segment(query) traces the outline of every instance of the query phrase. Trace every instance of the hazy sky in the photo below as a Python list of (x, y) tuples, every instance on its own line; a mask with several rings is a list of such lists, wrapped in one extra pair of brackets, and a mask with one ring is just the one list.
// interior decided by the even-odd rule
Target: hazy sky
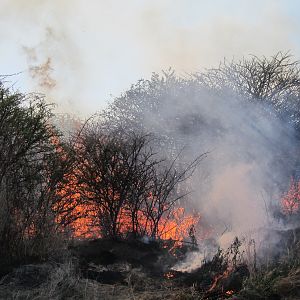
[(152, 72), (172, 67), (180, 74), (197, 71), (217, 65), (223, 58), (237, 58), (251, 54), (270, 56), (279, 51), (290, 51), (296, 58), (300, 58), (300, 1), (293, 0), (144, 0), (25, 0), (0, 0), (0, 40), (1, 44), (0, 67), (0, 74), (23, 73), (10, 79), (23, 92), (38, 91), (45, 93), (50, 101), (58, 103), (59, 110), (76, 113), (84, 116), (102, 108), (110, 101), (128, 88), (140, 78), (148, 78)]

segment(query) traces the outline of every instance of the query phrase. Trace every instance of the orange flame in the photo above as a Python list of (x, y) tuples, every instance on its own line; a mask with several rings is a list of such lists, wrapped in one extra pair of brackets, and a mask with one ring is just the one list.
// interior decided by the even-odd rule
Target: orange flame
[(165, 273), (164, 276), (165, 278), (170, 279), (174, 278), (175, 276), (175, 274), (174, 273), (170, 271), (170, 272)]
[(291, 215), (298, 212), (300, 207), (300, 182), (296, 182), (292, 177), (288, 192), (282, 197), (281, 201), (281, 205), (283, 213), (287, 215)]
[(226, 291), (225, 294), (229, 296), (233, 295), (234, 294), (234, 290), (228, 290), (230, 291)]
[(208, 291), (209, 292), (213, 291), (216, 287), (220, 280), (223, 279), (227, 278), (232, 270), (231, 268), (227, 268), (222, 274), (219, 274), (214, 277), (213, 282), (211, 286)]
[[(56, 218), (57, 223), (63, 223), (68, 218), (72, 220), (69, 226), (74, 237), (81, 238), (101, 238), (100, 228), (95, 223), (95, 221), (100, 209), (89, 203), (82, 203), (80, 194), (78, 191), (78, 187), (84, 190), (84, 187), (77, 182), (76, 175), (79, 170), (74, 169), (65, 175), (63, 183), (57, 187), (56, 195), (61, 199), (54, 207), (55, 210), (59, 212), (57, 219)], [(165, 240), (170, 239), (176, 241), (175, 246), (180, 246), (185, 238), (189, 236), (190, 227), (196, 226), (199, 221), (200, 217), (199, 213), (187, 214), (183, 207), (176, 207), (168, 217), (162, 217), (158, 225), (156, 237)], [(120, 212), (118, 221), (119, 231), (122, 235), (125, 235), (131, 231), (131, 218), (126, 207), (123, 207)], [(153, 233), (153, 225), (149, 219), (141, 209), (138, 214), (139, 223), (143, 229), (145, 235), (151, 236)], [(64, 160), (66, 157), (63, 147), (61, 147), (59, 138), (54, 137), (52, 142), (58, 152), (61, 156)], [(150, 193), (148, 201), (154, 201), (152, 196)], [(93, 198), (92, 194), (89, 198)]]

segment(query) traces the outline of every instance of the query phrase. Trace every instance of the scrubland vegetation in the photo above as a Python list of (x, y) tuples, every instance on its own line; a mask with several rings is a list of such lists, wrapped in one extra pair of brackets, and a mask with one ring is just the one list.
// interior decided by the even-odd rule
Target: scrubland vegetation
[[(300, 220), (300, 197), (297, 174), (300, 132), (300, 66), (289, 54), (279, 53), (271, 58), (250, 57), (239, 61), (225, 61), (217, 68), (179, 78), (172, 70), (153, 75), (149, 80), (140, 80), (110, 104), (108, 108), (84, 122), (69, 119), (71, 131), (66, 133), (64, 124), (63, 117), (54, 114), (53, 108), (40, 94), (23, 94), (10, 87), (9, 77), (1, 77), (0, 95), (0, 299), (297, 299), (300, 295), (300, 258), (299, 254)], [(255, 118), (270, 120), (282, 128), (288, 128), (296, 155), (287, 159), (281, 146), (273, 144), (272, 137), (261, 134), (268, 146), (276, 148), (276, 155), (268, 162), (277, 168), (266, 185), (271, 190), (274, 184), (283, 197), (264, 204), (270, 218), (268, 230), (276, 237), (275, 251), (261, 252), (253, 240), (247, 243), (242, 237), (235, 238), (229, 248), (221, 249), (212, 228), (217, 225), (211, 217), (208, 223), (203, 221), (202, 211), (192, 196), (195, 172), (204, 192), (211, 187), (204, 177), (199, 177), (199, 170), (210, 171), (205, 162), (208, 156), (214, 157), (214, 149), (193, 148), (193, 143), (205, 130), (205, 139), (214, 136), (221, 137), (234, 129), (220, 125), (217, 119), (203, 118), (203, 106), (198, 106), (198, 101), (206, 101), (209, 108), (221, 106), (228, 98), (228, 107), (238, 107), (235, 112), (246, 111), (252, 116), (250, 109), (255, 108)], [(173, 269), (175, 265), (186, 260), (191, 252), (195, 253), (207, 246), (208, 240), (211, 245), (209, 258), (201, 257), (201, 266), (188, 273)], [(282, 173), (281, 180), (272, 177), (277, 171)], [(245, 159), (253, 160), (250, 149)], [(251, 248), (251, 260), (244, 251)]]

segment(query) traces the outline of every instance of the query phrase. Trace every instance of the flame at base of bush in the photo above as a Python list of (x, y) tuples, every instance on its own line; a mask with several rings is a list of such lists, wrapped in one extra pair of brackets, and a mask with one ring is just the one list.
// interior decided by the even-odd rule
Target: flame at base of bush
[[(185, 209), (182, 207), (174, 208), (174, 209), (170, 216), (161, 219), (158, 226), (157, 234), (153, 238), (165, 240), (171, 240), (175, 241), (175, 247), (180, 246), (185, 238), (191, 238), (191, 232), (197, 225), (200, 219), (200, 215), (196, 213), (191, 214), (187, 214)], [(77, 205), (73, 212), (73, 216), (80, 216), (73, 221), (71, 225), (71, 229), (74, 237), (79, 238), (99, 238), (103, 237), (100, 228), (100, 224), (97, 224), (96, 208), (88, 205)], [(130, 217), (124, 209), (120, 215), (118, 223), (120, 227), (119, 229), (121, 237), (128, 237), (131, 233), (131, 223)], [(151, 222), (150, 223), (141, 211), (139, 217), (140, 231), (141, 235), (150, 237), (153, 230)]]
[(300, 182), (295, 180), (296, 179), (292, 178), (290, 184), (288, 192), (282, 197), (281, 202), (281, 206), (282, 212), (286, 215), (291, 215), (296, 213), (299, 212), (300, 204)]

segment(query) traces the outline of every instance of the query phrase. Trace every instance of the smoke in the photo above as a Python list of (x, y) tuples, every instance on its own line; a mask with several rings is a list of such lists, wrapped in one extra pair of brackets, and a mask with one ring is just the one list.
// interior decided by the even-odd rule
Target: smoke
[[(158, 71), (170, 66), (183, 71), (196, 71), (201, 67), (210, 67), (217, 64), (225, 57), (240, 57), (249, 53), (268, 56), (279, 50), (292, 49), (298, 55), (299, 48), (293, 37), (297, 36), (299, 27), (284, 9), (285, 2), (275, 1), (247, 1), (240, 7), (237, 1), (231, 1), (231, 5), (216, 1), (212, 6), (203, 1), (191, 1), (187, 5), (180, 1), (88, 1), (79, 0), (45, 1), (33, 0), (27, 1), (5, 0), (1, 2), (0, 34), (2, 43), (7, 43), (7, 52), (2, 57), (17, 69), (7, 71), (11, 73), (21, 69), (12, 60), (24, 64), (29, 76), (29, 89), (45, 93), (49, 101), (58, 103), (58, 110), (86, 115), (102, 108), (111, 94), (119, 94), (139, 78), (146, 77), (153, 71)], [(191, 180), (191, 205), (201, 211), (205, 223), (213, 227), (214, 235), (222, 247), (226, 247), (236, 235), (252, 235), (269, 226), (270, 218), (268, 210), (269, 203), (277, 201), (294, 165), (296, 146), (293, 130), (274, 117), (271, 109), (258, 103), (249, 103), (227, 92), (216, 94), (190, 89), (187, 94), (180, 97), (167, 97), (160, 108), (159, 116), (149, 111), (144, 120), (145, 127), (162, 135), (167, 131), (180, 143), (187, 146), (184, 160), (189, 161), (201, 153), (209, 151), (208, 157), (202, 164)]]
[[(82, 64), (80, 49), (80, 41), (77, 40), (75, 34), (71, 34), (73, 30), (71, 22), (64, 22), (71, 16), (70, 13), (72, 6), (69, 1), (52, 2), (38, 1), (32, 0), (25, 3), (18, 1), (5, 1), (2, 5), (1, 13), (2, 22), (7, 25), (2, 27), (0, 34), (4, 35), (3, 39), (6, 43), (7, 47), (12, 43), (19, 52), (5, 58), (19, 62), (19, 66), (12, 65), (17, 72), (22, 71), (25, 77), (28, 92), (36, 92), (45, 94), (47, 101), (51, 103), (56, 103), (56, 112), (66, 112), (75, 114), (82, 109), (81, 101), (82, 95), (80, 87), (82, 82), (84, 68)], [(6, 73), (11, 73), (15, 70), (11, 69)]]
[(199, 251), (192, 251), (194, 252), (189, 252), (187, 256), (184, 261), (179, 262), (174, 266), (172, 268), (173, 270), (183, 272), (191, 272), (194, 270), (195, 270), (200, 267), (206, 259), (209, 259), (209, 257), (205, 257), (205, 254)]
[[(167, 93), (160, 101), (162, 103), (156, 112), (146, 111), (144, 115), (144, 125), (147, 130), (156, 132), (160, 136), (170, 136), (180, 145), (185, 146), (183, 161), (192, 161), (195, 157), (204, 152), (209, 151), (207, 158), (203, 160), (189, 182), (192, 193), (188, 201), (191, 207), (197, 209), (203, 218), (200, 226), (213, 228), (211, 235), (217, 241), (214, 250), (219, 246), (226, 250), (237, 236), (249, 241), (255, 239), (258, 248), (269, 229), (274, 227), (274, 221), (270, 207), (278, 203), (282, 193), (286, 188), (296, 162), (298, 145), (293, 128), (287, 125), (276, 117), (272, 108), (257, 101), (250, 102), (225, 90), (217, 92), (187, 85), (179, 86), (170, 86)], [(195, 256), (199, 256), (201, 262), (205, 252), (213, 252), (210, 244), (210, 251), (200, 240), (201, 252), (188, 258), (188, 263), (179, 267), (183, 270), (194, 268), (200, 260), (195, 261)]]
[[(229, 58), (252, 54), (268, 56), (280, 50), (291, 50), (298, 56), (299, 48), (295, 41), (298, 34), (298, 20), (291, 17), (286, 8), (288, 1), (243, 1), (215, 1), (211, 4), (206, 1), (141, 1), (102, 1), (90, 0), (88, 4), (82, 0), (41, 1), (37, 0), (24, 1), (12, 0), (1, 0), (0, 37), (3, 46), (0, 61), (1, 65), (5, 67), (4, 74), (16, 73), (25, 69), (28, 77), (26, 91), (44, 92), (51, 102), (57, 103), (60, 111), (76, 113), (85, 116), (103, 108), (112, 95), (118, 95), (139, 78), (149, 76), (151, 72), (172, 67), (181, 72), (194, 72), (202, 68), (215, 66), (225, 57)], [(32, 51), (36, 59), (33, 59), (28, 51)]]

